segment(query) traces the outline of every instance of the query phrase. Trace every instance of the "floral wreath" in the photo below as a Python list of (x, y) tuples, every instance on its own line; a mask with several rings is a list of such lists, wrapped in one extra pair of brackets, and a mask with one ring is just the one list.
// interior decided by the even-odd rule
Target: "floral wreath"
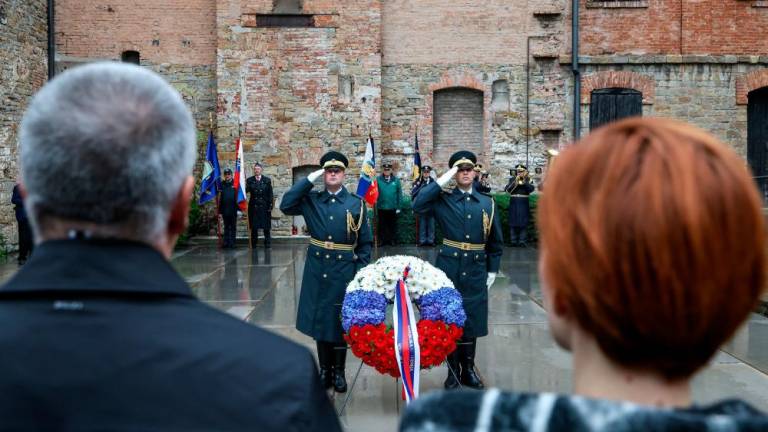
[(445, 273), (417, 257), (397, 255), (384, 257), (361, 269), (347, 287), (342, 309), (342, 326), (346, 333), (344, 337), (354, 354), (382, 374), (400, 377), (395, 351), (394, 330), (386, 321), (387, 305), (394, 302), (396, 285), (402, 277), (403, 269), (408, 268), (407, 288), (409, 296), (420, 312), (420, 319), (417, 324), (421, 369), (427, 369), (441, 364), (456, 347), (456, 342), (462, 335), (466, 318), (461, 296)]

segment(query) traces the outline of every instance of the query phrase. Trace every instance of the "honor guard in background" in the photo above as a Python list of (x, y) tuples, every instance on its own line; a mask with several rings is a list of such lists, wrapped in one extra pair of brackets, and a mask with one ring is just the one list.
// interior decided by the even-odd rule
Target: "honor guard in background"
[[(467, 318), (462, 339), (453, 353), (448, 356), (448, 363), (451, 369), (444, 384), (446, 389), (456, 388), (459, 384), (453, 372), (457, 372), (462, 385), (474, 388), (484, 387), (474, 368), (477, 338), (488, 335), (488, 291), (493, 283), (499, 268), (502, 252), (503, 238), (495, 203), (490, 196), (480, 193), (473, 185), (476, 156), (468, 151), (461, 151), (454, 154), (449, 161), (450, 170), (434, 182), (420, 189), (413, 203), (413, 210), (420, 213), (432, 210), (444, 235), (443, 244), (439, 247), (436, 266), (446, 273), (462, 296)], [(441, 187), (447, 184), (454, 177), (457, 185), (451, 192), (444, 192)]]
[[(433, 211), (428, 211), (417, 215), (418, 219), (418, 246), (435, 246), (435, 219)], [(421, 176), (414, 182), (411, 193), (412, 202), (420, 190), (424, 187), (436, 181), (431, 175), (432, 169), (430, 165), (424, 165), (421, 169)]]
[(253, 168), (254, 172), (254, 176), (250, 177), (246, 180), (246, 191), (250, 194), (248, 209), (248, 214), (251, 231), (251, 246), (255, 248), (257, 246), (258, 230), (262, 229), (264, 233), (265, 243), (266, 248), (271, 248), (271, 237), (270, 233), (271, 225), (271, 212), (274, 204), (272, 183), (269, 177), (262, 175), (263, 166), (259, 163), (255, 163)]
[[(299, 331), (311, 337), (316, 341), (320, 370), (320, 378), (325, 389), (332, 387), (341, 394), (347, 390), (345, 375), (346, 345), (341, 324), (341, 310), (346, 287), (359, 269), (370, 262), (373, 238), (368, 223), (365, 202), (358, 196), (348, 192), (343, 185), (348, 159), (340, 153), (332, 151), (325, 154), (319, 162), (322, 167), (297, 183), (283, 196), (280, 209), (286, 215), (303, 215), (311, 237), (304, 269), (296, 326)], [(314, 181), (322, 175), (324, 179), (324, 191), (312, 191)]]
[(534, 190), (534, 186), (525, 165), (519, 164), (514, 169), (509, 171), (512, 176), (504, 190), (511, 195), (509, 206), (509, 222), (511, 233), (512, 246), (526, 247), (527, 235), (527, 228), (529, 221), (529, 196)]
[(475, 168), (476, 175), (475, 179), (472, 186), (482, 193), (489, 194), (491, 191), (489, 180), (489, 175), (488, 171), (483, 168), (479, 163)]
[(223, 241), (223, 248), (235, 248), (237, 214), (238, 210), (237, 195), (237, 191), (234, 187), (231, 168), (224, 169), (224, 180), (222, 181), (221, 190), (219, 197), (219, 214), (221, 215), (224, 228)]
[(400, 206), (402, 193), (402, 189), (400, 181), (397, 177), (393, 175), (391, 163), (383, 163), (383, 174), (378, 176), (377, 180), (378, 186), (379, 196), (376, 202), (378, 214), (378, 223), (379, 243), (382, 245), (395, 245), (397, 240), (397, 216), (400, 212)]

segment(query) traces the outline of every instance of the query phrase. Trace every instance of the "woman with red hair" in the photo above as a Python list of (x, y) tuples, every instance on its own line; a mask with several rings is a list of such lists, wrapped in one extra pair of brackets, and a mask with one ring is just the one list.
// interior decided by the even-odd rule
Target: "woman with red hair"
[(765, 279), (765, 235), (760, 198), (742, 159), (712, 136), (690, 125), (666, 119), (632, 118), (600, 128), (559, 156), (550, 169), (537, 214), (541, 237), (539, 268), (551, 333), (558, 344), (573, 353), (573, 384), (575, 396), (508, 393), (493, 389), (485, 392), (430, 394), (410, 405), (401, 423), (401, 431), (448, 430), (646, 431), (689, 430), (726, 431), (768, 430), (768, 417), (743, 402), (734, 399), (707, 406), (692, 406), (690, 381), (744, 322), (763, 292)]

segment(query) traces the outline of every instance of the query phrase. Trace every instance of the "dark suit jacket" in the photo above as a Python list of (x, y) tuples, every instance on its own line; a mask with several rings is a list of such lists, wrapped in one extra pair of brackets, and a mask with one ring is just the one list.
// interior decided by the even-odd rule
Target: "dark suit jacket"
[(187, 284), (158, 252), (144, 245), (130, 242), (63, 240), (43, 243), (24, 267), (0, 291), (0, 430), (223, 431), (333, 431), (340, 430), (338, 420), (318, 378), (312, 355), (301, 346), (214, 309), (195, 298)]

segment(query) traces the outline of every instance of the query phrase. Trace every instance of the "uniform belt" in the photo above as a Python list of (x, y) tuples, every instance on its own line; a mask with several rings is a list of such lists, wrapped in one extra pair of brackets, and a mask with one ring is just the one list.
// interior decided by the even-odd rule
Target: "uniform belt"
[(463, 250), (477, 251), (481, 251), (485, 250), (485, 244), (477, 244), (461, 242), (445, 239), (443, 239), (443, 244), (447, 246), (452, 247)]
[(328, 241), (321, 241), (314, 238), (310, 238), (310, 244), (319, 247), (330, 250), (350, 251), (354, 251), (354, 245), (350, 244), (346, 244), (336, 243)]
[(528, 195), (518, 194), (514, 194), (510, 196), (513, 197), (521, 197), (526, 198), (530, 197)]

